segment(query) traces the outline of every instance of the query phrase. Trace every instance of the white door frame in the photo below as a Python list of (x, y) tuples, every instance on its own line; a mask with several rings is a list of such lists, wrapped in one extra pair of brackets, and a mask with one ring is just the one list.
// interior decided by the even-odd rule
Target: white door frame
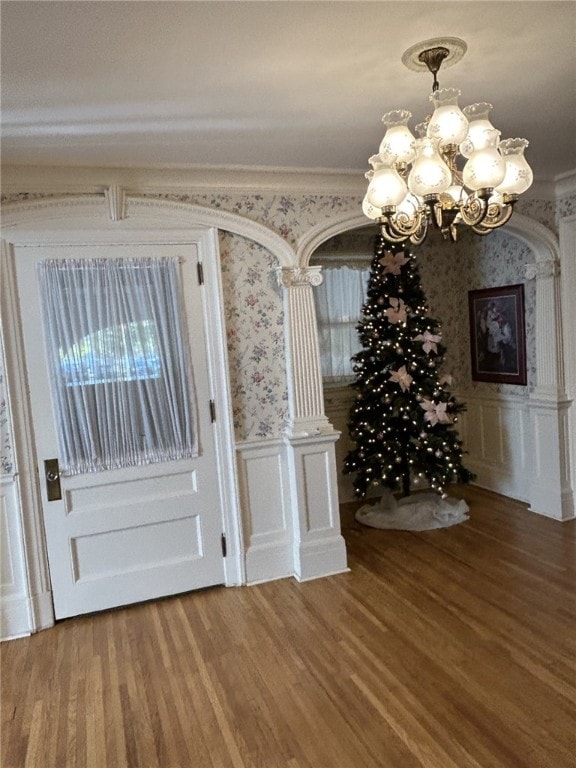
[(9, 205), (4, 208), (2, 227), (2, 331), (4, 338), (11, 401), (22, 515), (21, 519), (31, 632), (51, 626), (54, 622), (48, 565), (45, 548), (42, 509), (38, 486), (31, 414), (28, 399), (22, 339), (18, 322), (17, 295), (9, 258), (13, 244), (54, 245), (60, 243), (89, 242), (90, 232), (99, 231), (100, 242), (121, 243), (123, 232), (145, 231), (148, 242), (169, 243), (196, 240), (206, 279), (206, 296), (208, 313), (212, 321), (207, 328), (208, 360), (217, 415), (215, 427), (216, 448), (227, 548), (225, 563), (225, 582), (227, 586), (245, 584), (245, 546), (242, 533), (229, 379), (217, 229), (224, 229), (257, 241), (276, 255), (281, 265), (293, 261), (293, 251), (283, 239), (264, 226), (229, 213), (176, 202), (127, 195), (119, 188), (110, 188), (102, 195), (44, 199)]

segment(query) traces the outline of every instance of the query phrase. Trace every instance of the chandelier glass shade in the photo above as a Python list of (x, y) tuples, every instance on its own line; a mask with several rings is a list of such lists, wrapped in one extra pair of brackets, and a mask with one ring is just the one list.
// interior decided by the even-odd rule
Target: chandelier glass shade
[(533, 174), (524, 156), (528, 141), (520, 138), (500, 139), (500, 133), (490, 121), (491, 104), (484, 102), (472, 104), (461, 110), (458, 103), (461, 92), (453, 88), (440, 89), (436, 75), (444, 59), (451, 65), (462, 56), (466, 49), (465, 43), (456, 37), (418, 44), (404, 54), (403, 62), (412, 69), (427, 68), (434, 76), (433, 92), (429, 97), (434, 109), (424, 122), (416, 126), (414, 135), (408, 125), (412, 114), (407, 110), (394, 110), (386, 113), (381, 120), (387, 128), (377, 153), (368, 160), (372, 168), (366, 175), (369, 183), (362, 207), (364, 214), (379, 223), (384, 237), (391, 242), (411, 241), (415, 245), (424, 241), (430, 224), (440, 229), (446, 239), (456, 241), (459, 228), (465, 226), (482, 235), (486, 234), (508, 222), (518, 197), (532, 185)]

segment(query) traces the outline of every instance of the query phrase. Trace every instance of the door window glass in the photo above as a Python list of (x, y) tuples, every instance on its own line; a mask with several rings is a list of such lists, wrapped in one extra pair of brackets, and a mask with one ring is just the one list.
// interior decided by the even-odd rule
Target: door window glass
[(62, 471), (66, 474), (76, 474), (197, 456), (197, 439), (194, 425), (192, 377), (179, 279), (178, 259), (100, 259), (52, 259), (39, 263), (39, 272), (51, 384), (56, 412)]

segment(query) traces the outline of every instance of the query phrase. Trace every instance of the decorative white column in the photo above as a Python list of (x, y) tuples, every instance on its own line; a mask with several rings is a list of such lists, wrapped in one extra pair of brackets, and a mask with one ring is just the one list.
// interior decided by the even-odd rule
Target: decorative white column
[(574, 502), (570, 479), (568, 412), (570, 402), (565, 394), (562, 342), (561, 302), (560, 289), (560, 263), (555, 260), (541, 260), (527, 266), (525, 270), (526, 279), (536, 279), (536, 385), (529, 398), (533, 448), (532, 463), (532, 485), (530, 493), (530, 505), (533, 511), (561, 520), (574, 518)]
[(566, 392), (570, 403), (567, 414), (569, 439), (570, 473), (570, 480), (573, 494), (576, 487), (576, 336), (575, 332), (576, 314), (575, 298), (576, 294), (576, 214), (560, 219), (559, 238), (562, 278), (561, 282), (562, 296), (563, 357)]
[(284, 289), (284, 303), (286, 336), (289, 407), (290, 411), (288, 431), (291, 436), (302, 436), (334, 432), (324, 412), (324, 404), (316, 316), (312, 290), (313, 286), (319, 286), (323, 280), (320, 266), (302, 268), (282, 268), (278, 270), (279, 280)]
[(336, 474), (335, 445), (340, 433), (334, 430), (325, 415), (316, 316), (312, 288), (322, 283), (321, 266), (302, 268), (283, 268), (279, 270), (279, 280), (284, 289), (284, 298), (290, 418), (285, 438), (288, 465), (294, 576), (301, 581), (347, 571), (345, 542), (341, 535)]
[(536, 320), (535, 324), (536, 340), (536, 386), (532, 393), (535, 398), (555, 402), (565, 397), (561, 348), (560, 285), (559, 283), (560, 265), (557, 260), (547, 260), (525, 265), (525, 277), (529, 280), (536, 279)]

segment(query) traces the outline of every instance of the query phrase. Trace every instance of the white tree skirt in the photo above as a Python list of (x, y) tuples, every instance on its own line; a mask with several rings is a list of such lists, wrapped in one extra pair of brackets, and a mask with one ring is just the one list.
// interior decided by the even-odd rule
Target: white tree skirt
[(468, 512), (469, 508), (465, 501), (451, 498), (442, 498), (436, 494), (430, 493), (420, 493), (397, 500), (390, 491), (385, 491), (384, 495), (376, 504), (363, 506), (358, 509), (355, 516), (357, 521), (366, 526), (382, 529), (393, 529), (415, 531), (428, 530), (447, 527), (463, 522), (469, 518)]

